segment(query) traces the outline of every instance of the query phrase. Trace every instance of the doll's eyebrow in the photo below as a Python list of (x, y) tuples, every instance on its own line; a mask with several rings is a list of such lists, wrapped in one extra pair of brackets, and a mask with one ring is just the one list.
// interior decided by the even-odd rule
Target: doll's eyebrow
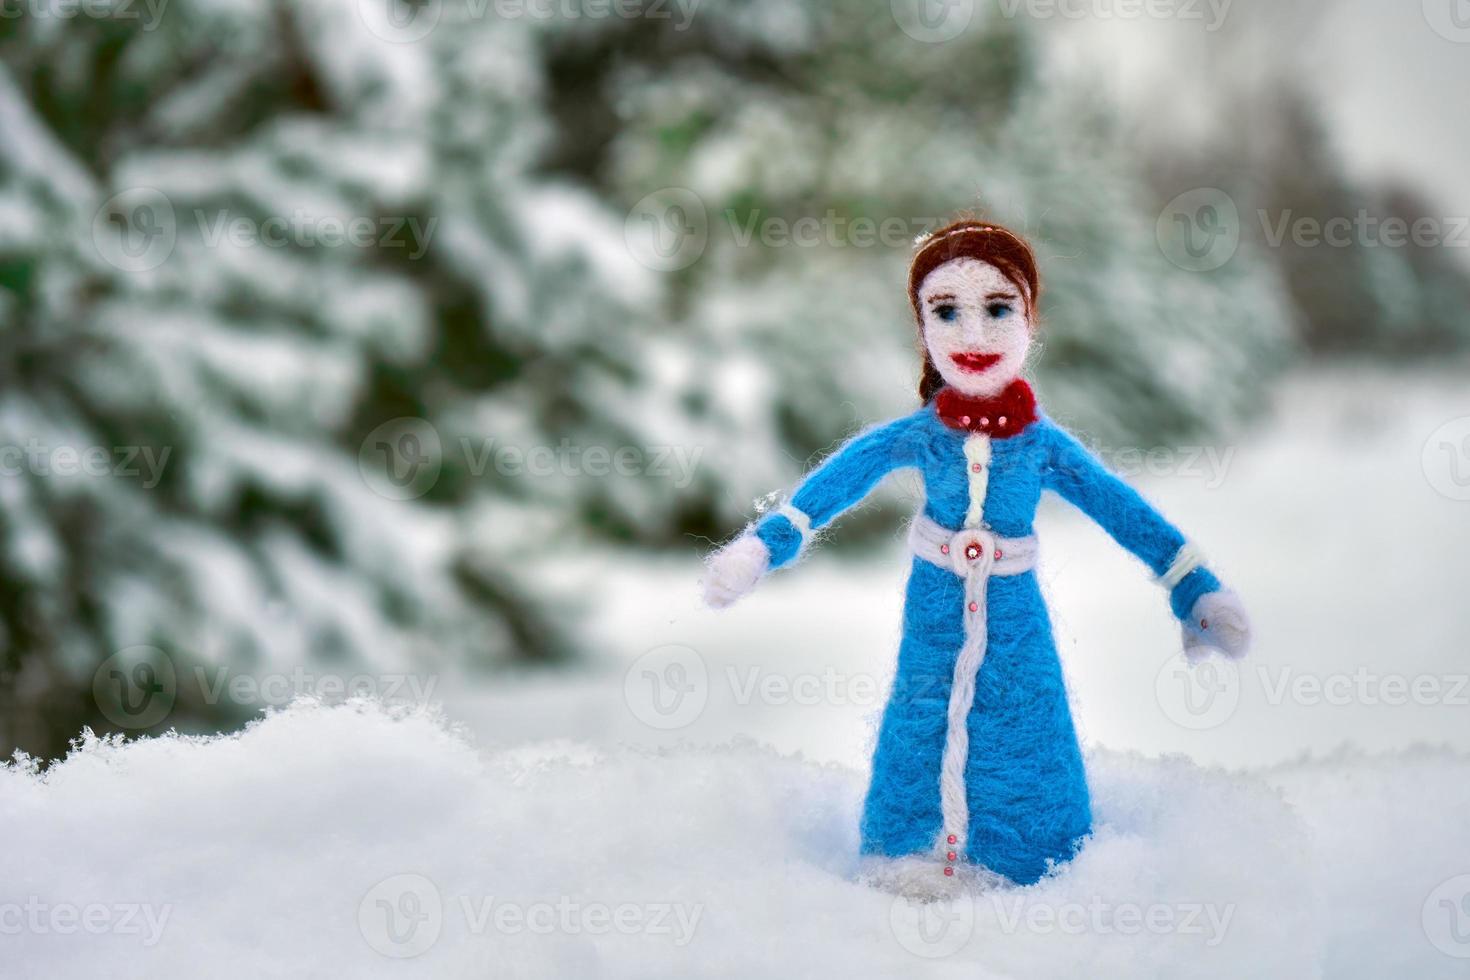
[(1002, 292), (994, 292), (986, 295), (986, 300), (1016, 300), (1017, 296), (1013, 292), (1004, 291)]
[(957, 298), (952, 294), (939, 294), (929, 298), (928, 302), (933, 303), (944, 301), (952, 301)]

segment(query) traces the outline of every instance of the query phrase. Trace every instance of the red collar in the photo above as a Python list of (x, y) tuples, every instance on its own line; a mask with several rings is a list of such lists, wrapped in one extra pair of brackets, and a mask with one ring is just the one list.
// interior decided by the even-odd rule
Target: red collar
[(1018, 434), (1036, 419), (1036, 401), (1033, 391), (1027, 382), (1018, 378), (998, 395), (991, 398), (973, 398), (949, 387), (943, 388), (935, 398), (936, 411), (940, 419), (951, 428), (986, 434), (994, 438), (1007, 438)]

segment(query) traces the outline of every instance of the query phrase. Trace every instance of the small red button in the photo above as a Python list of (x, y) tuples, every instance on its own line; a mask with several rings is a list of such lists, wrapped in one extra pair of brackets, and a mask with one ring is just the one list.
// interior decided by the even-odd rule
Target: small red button
[(949, 851), (947, 854), (947, 859), (952, 862), (957, 859), (957, 855), (955, 851)]
[(971, 602), (968, 607), (971, 612), (978, 612), (978, 604), (974, 602)]
[(941, 553), (946, 555), (949, 554), (950, 550), (949, 546), (947, 545), (941, 545)]
[(954, 874), (954, 869), (947, 866), (944, 870), (944, 874), (949, 877), (952, 877)]
[(968, 545), (965, 552), (966, 557), (972, 560), (979, 558), (982, 553), (981, 547), (977, 544), (971, 543), (973, 544)]
[(953, 844), (957, 843), (957, 837), (952, 834), (948, 836), (947, 841), (949, 844)]

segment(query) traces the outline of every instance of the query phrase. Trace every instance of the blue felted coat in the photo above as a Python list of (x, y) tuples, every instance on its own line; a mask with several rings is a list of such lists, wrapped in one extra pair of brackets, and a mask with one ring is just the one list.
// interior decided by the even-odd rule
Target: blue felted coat
[[(960, 530), (968, 517), (1001, 538), (1029, 537), (1042, 490), (1052, 490), (1085, 512), (1161, 577), (1185, 545), (1184, 536), (1071, 436), (1042, 413), (1008, 438), (985, 438), (984, 453), (975, 453), (975, 434), (946, 423), (932, 402), (917, 412), (857, 436), (815, 470), (792, 495), (788, 508), (766, 515), (755, 527), (776, 569), (796, 559), (811, 530), (820, 529), (863, 498), (887, 473), (906, 467), (922, 474), (925, 496), (922, 514), (945, 529)], [(967, 836), (956, 848), (971, 860), (1022, 884), (1036, 881), (1055, 863), (1069, 859), (1092, 826), (1084, 769), (1046, 607), (1034, 571), (990, 578), (983, 587), (988, 604), (986, 651), (975, 680), (963, 790), (969, 813)], [(901, 644), (892, 696), (883, 714), (861, 826), (862, 850), (868, 854), (899, 856), (931, 852), (942, 826), (939, 771), (946, 740), (947, 712), (957, 652), (964, 642), (965, 582), (953, 572), (915, 556), (907, 586)], [(1181, 620), (1188, 616), (1197, 598), (1221, 586), (1202, 566), (1188, 573), (1170, 591), (1171, 608)]]

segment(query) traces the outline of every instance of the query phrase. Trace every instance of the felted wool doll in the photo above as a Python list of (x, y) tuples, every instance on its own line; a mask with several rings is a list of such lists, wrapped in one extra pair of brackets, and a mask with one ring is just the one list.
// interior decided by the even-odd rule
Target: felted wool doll
[(995, 875), (1029, 885), (1072, 856), (1091, 829), (1091, 809), (1084, 768), (1046, 606), (1035, 574), (1039, 544), (1032, 524), (1042, 490), (1052, 490), (1088, 514), (1151, 570), (1183, 627), (1184, 652), (1193, 660), (1212, 650), (1242, 656), (1251, 636), (1245, 611), (1176, 528), (1041, 410), (1021, 373), (1037, 328), (1038, 274), (1033, 250), (1020, 236), (994, 224), (963, 219), (918, 242), (907, 285), (924, 352), (919, 411), (855, 436), (805, 479), (785, 503), (709, 558), (704, 590), (707, 603), (722, 608), (749, 592), (767, 572), (793, 563), (837, 516), (857, 503), (889, 472), (908, 467), (921, 473), (925, 498), (908, 534), (913, 557), (903, 612), (903, 633), (891, 695), (882, 717), (861, 824), (861, 846), (869, 867), (887, 867), (897, 887), (924, 876)]

